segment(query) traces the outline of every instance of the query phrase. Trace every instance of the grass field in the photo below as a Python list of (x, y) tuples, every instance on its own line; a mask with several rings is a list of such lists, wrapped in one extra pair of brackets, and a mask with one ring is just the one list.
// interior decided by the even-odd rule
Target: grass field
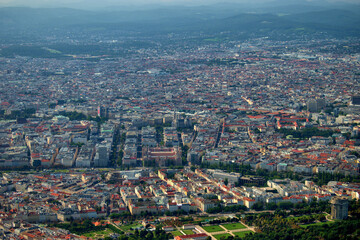
[(226, 233), (222, 234), (213, 235), (216, 239), (220, 240), (221, 237), (227, 237), (232, 236), (228, 233)]
[(247, 228), (242, 224), (240, 223), (231, 223), (229, 224), (223, 224), (222, 226), (228, 230), (234, 230)]
[(137, 223), (133, 223), (135, 224), (123, 225), (119, 226), (122, 230), (126, 232), (131, 230), (131, 228), (143, 227), (142, 226), (142, 225)]
[(108, 237), (111, 233), (112, 235), (113, 231), (109, 229), (105, 229), (105, 230), (90, 232), (82, 235), (90, 238), (103, 238)]
[(246, 234), (252, 233), (252, 231), (243, 231), (239, 232), (235, 232), (233, 233), (236, 237), (237, 236), (241, 238), (245, 237)]
[(51, 53), (57, 54), (61, 54), (61, 52), (54, 49), (46, 48), (48, 47), (43, 47), (43, 49), (49, 51)]
[(310, 216), (315, 218), (316, 217), (320, 215), (325, 215), (323, 214), (313, 214), (311, 215), (304, 215), (296, 217), (292, 216), (293, 217), (289, 217), (285, 218), (290, 220), (291, 219), (292, 219), (296, 221), (301, 218), (305, 216)]
[(175, 237), (178, 236), (182, 236), (183, 234), (179, 231), (174, 231), (170, 233)]
[(55, 169), (54, 172), (59, 173), (69, 173), (69, 170), (67, 169)]
[(199, 217), (195, 217), (195, 220), (200, 220), (205, 222), (206, 221), (210, 221), (215, 219), (215, 217), (200, 216)]
[(330, 225), (334, 223), (335, 222), (331, 222), (328, 221), (324, 222), (319, 222), (310, 224), (300, 225), (300, 227), (305, 228), (309, 227), (310, 226), (318, 226), (327, 224)]
[(224, 231), (224, 229), (217, 225), (213, 226), (203, 226), (202, 228), (206, 231), (210, 233), (213, 232), (217, 232)]
[(191, 235), (195, 233), (191, 230), (182, 230), (186, 235)]

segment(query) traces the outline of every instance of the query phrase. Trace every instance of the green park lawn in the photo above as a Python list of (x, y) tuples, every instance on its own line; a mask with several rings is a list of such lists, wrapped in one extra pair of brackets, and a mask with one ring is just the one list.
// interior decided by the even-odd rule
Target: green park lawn
[(295, 217), (293, 216), (285, 218), (291, 220), (292, 219), (296, 221), (299, 219), (300, 219), (305, 216), (314, 217), (315, 218), (320, 215), (325, 215), (323, 214), (313, 214), (309, 215), (304, 215)]
[(231, 223), (229, 224), (223, 224), (222, 226), (228, 230), (234, 230), (247, 228), (242, 224), (240, 223)]
[(246, 234), (252, 233), (252, 231), (243, 231), (239, 232), (235, 232), (233, 233), (236, 237), (237, 236), (241, 238), (245, 237)]
[(182, 236), (183, 234), (179, 231), (174, 231), (170, 233), (175, 237), (178, 236)]
[(135, 228), (140, 227), (143, 225), (136, 223), (132, 224), (124, 225), (119, 226), (122, 230), (126, 232), (131, 231), (131, 228)]
[(232, 236), (228, 233), (223, 233), (225, 234), (220, 234), (214, 235), (212, 236), (219, 240), (223, 237), (227, 237)]
[(55, 169), (54, 172), (59, 173), (69, 173), (70, 170), (66, 169)]
[(195, 233), (191, 230), (182, 230), (186, 235), (191, 235)]
[(300, 227), (305, 228), (312, 226), (319, 226), (327, 224), (330, 225), (334, 223), (335, 222), (331, 222), (328, 221), (324, 222), (318, 222), (309, 224), (301, 225), (300, 226)]
[(97, 231), (89, 232), (82, 235), (90, 238), (103, 238), (107, 237), (111, 234), (114, 233), (113, 231), (107, 228), (108, 229), (100, 230), (102, 231)]
[(208, 222), (215, 219), (215, 217), (201, 216), (195, 218), (198, 219), (204, 222)]
[(210, 233), (212, 232), (216, 232), (225, 231), (224, 229), (217, 225), (213, 225), (215, 226), (203, 226), (202, 228), (206, 231)]

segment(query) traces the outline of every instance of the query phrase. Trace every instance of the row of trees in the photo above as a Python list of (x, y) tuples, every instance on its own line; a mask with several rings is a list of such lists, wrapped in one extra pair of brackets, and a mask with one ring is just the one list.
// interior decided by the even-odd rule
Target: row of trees
[(29, 118), (34, 117), (35, 112), (36, 114), (36, 109), (34, 108), (30, 108), (22, 110), (17, 110), (11, 111), (11, 113), (7, 115), (6, 113), (5, 115), (5, 110), (0, 110), (0, 119), (11, 120), (17, 119), (20, 118)]
[(329, 173), (321, 172), (316, 175), (313, 176), (312, 181), (313, 181), (318, 185), (320, 186), (325, 185), (330, 181), (353, 182), (360, 182), (360, 176), (350, 176), (352, 175), (345, 176), (344, 174), (336, 173)]
[(316, 201), (315, 199), (308, 203), (304, 202), (300, 203), (285, 202), (273, 203), (269, 203), (263, 204), (265, 203), (259, 202), (255, 203), (252, 207), (252, 209), (259, 211), (264, 210), (290, 210), (287, 215), (300, 215), (313, 213), (330, 212), (330, 205), (328, 201)]
[[(250, 165), (245, 165), (232, 163), (226, 164), (221, 163), (217, 164), (212, 164), (208, 162), (202, 162), (199, 168), (215, 169), (219, 169), (224, 170), (230, 172), (235, 172), (240, 173), (243, 175), (252, 175), (262, 177), (266, 180), (277, 179), (283, 179), (288, 178), (292, 180), (299, 181), (304, 177), (300, 174), (289, 171), (282, 172), (263, 170), (265, 169), (257, 169), (256, 171), (252, 169)], [(315, 182), (318, 186), (326, 185), (330, 181), (353, 182), (360, 182), (360, 176), (353, 176), (349, 175), (345, 176), (344, 174), (338, 173), (330, 173), (320, 172), (313, 175), (311, 180)]]
[(73, 221), (69, 223), (58, 223), (53, 225), (56, 227), (65, 229), (75, 234), (79, 234), (79, 235), (90, 232), (95, 231), (100, 231), (105, 229), (107, 227), (103, 226), (96, 226), (93, 224), (92, 224), (91, 220), (85, 220), (82, 222)]
[(125, 240), (156, 240), (166, 240), (172, 238), (172, 235), (169, 233), (167, 233), (159, 228), (155, 228), (157, 229), (154, 231), (140, 230), (142, 231), (135, 230), (134, 235), (128, 236), (123, 235), (118, 239)]
[(260, 176), (265, 178), (266, 180), (277, 179), (283, 179), (288, 178), (292, 180), (298, 181), (301, 180), (302, 176), (296, 173), (289, 171), (282, 172), (263, 170), (265, 169), (257, 169), (255, 173), (256, 176)]
[(248, 208), (245, 206), (241, 205), (227, 206), (223, 206), (219, 204), (218, 206), (207, 210), (207, 213), (224, 213), (233, 212), (244, 211)]
[[(118, 145), (120, 142), (121, 135), (120, 134), (120, 129), (117, 127), (116, 126), (114, 133), (112, 147), (111, 145), (110, 160), (111, 166), (116, 166), (116, 165), (119, 161), (119, 152), (117, 150)], [(121, 162), (121, 159), (120, 160)]]
[(314, 127), (310, 128), (306, 128), (299, 130), (286, 129), (284, 128), (279, 129), (275, 130), (277, 131), (284, 134), (285, 136), (290, 135), (291, 135), (295, 138), (302, 139), (308, 139), (314, 136), (317, 136), (328, 137), (332, 136), (335, 132), (331, 130), (319, 130), (318, 128)]
[(252, 175), (255, 173), (251, 166), (246, 164), (246, 165), (241, 164), (229, 163), (224, 164), (220, 162), (219, 164), (215, 163), (214, 164), (207, 162), (202, 162), (200, 166), (200, 168), (214, 169), (218, 169), (225, 170), (231, 172), (235, 172), (240, 173), (243, 175)]
[(291, 209), (289, 213), (291, 215), (299, 215), (315, 213), (321, 213), (325, 212), (330, 213), (330, 203), (327, 201), (313, 201), (309, 203), (311, 204), (305, 203), (298, 203), (293, 206), (295, 207)]
[(235, 217), (231, 218), (229, 217), (225, 219), (216, 219), (209, 221), (209, 224), (218, 224), (230, 222), (239, 222), (239, 219)]
[(85, 115), (84, 113), (73, 111), (69, 112), (65, 111), (62, 111), (58, 114), (67, 117), (71, 120), (76, 120), (80, 121), (82, 120), (95, 121), (100, 124), (105, 123), (108, 119), (104, 117), (102, 118), (98, 116), (94, 117)]

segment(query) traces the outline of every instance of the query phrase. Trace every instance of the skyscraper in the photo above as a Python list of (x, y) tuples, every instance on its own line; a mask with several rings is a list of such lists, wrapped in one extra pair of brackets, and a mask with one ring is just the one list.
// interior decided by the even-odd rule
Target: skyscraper
[(348, 198), (346, 197), (333, 197), (330, 202), (331, 204), (331, 218), (334, 219), (346, 219), (348, 216), (348, 204), (349, 206)]
[(352, 103), (351, 101), (352, 105), (360, 105), (360, 96), (352, 96)]
[(307, 107), (308, 111), (313, 112), (318, 112), (326, 107), (326, 102), (324, 98), (319, 98), (315, 99), (310, 99), (307, 103)]

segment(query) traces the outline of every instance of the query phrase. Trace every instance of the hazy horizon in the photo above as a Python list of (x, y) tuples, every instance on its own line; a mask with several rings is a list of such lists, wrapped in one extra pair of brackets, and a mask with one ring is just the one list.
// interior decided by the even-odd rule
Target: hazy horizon
[(278, 5), (303, 4), (317, 5), (334, 4), (350, 3), (351, 4), (360, 4), (360, 0), (290, 0), (286, 1), (282, 0), (215, 0), (131, 0), (133, 1), (125, 0), (104, 0), (100, 2), (96, 0), (62, 0), (58, 1), (52, 0), (0, 0), (0, 7), (22, 7), (45, 8), (51, 7), (52, 8), (63, 7), (83, 9), (103, 9), (115, 7), (143, 7), (148, 8), (160, 6), (196, 6), (218, 4), (245, 4), (251, 6), (260, 6), (263, 4), (269, 4), (273, 3)]

